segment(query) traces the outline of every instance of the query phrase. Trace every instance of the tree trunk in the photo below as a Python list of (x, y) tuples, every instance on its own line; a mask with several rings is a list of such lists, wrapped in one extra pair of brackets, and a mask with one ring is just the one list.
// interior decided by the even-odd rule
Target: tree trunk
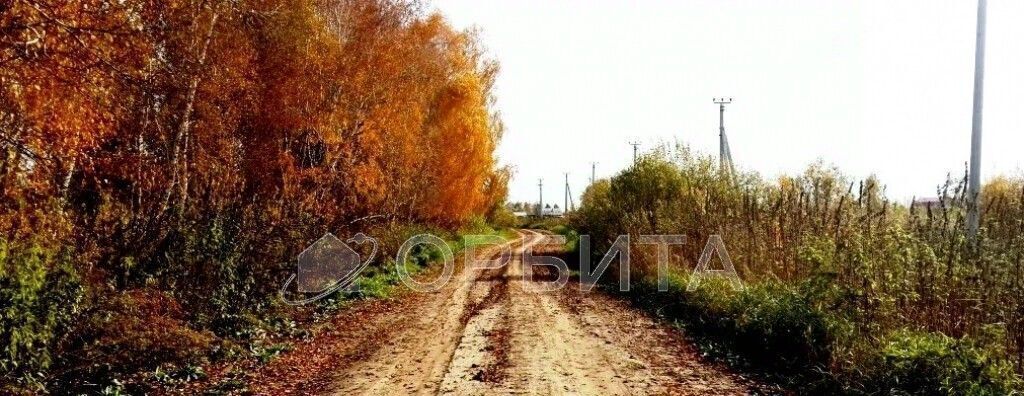
[(171, 183), (167, 190), (162, 208), (162, 213), (169, 209), (176, 187), (179, 192), (179, 203), (183, 202), (187, 194), (187, 185), (184, 180), (188, 176), (180, 164), (185, 153), (185, 148), (192, 125), (191, 118), (194, 111), (196, 97), (198, 88), (206, 61), (210, 44), (214, 35), (216, 25), (220, 16), (219, 3), (212, 7), (213, 13), (201, 45), (197, 58), (196, 67), (193, 71), (188, 86), (181, 118), (176, 129), (176, 133), (172, 142), (173, 146), (169, 165), (172, 177)]

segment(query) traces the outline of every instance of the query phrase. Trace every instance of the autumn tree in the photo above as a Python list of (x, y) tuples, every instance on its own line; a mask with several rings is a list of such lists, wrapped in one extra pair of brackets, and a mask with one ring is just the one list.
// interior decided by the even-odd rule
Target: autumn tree
[[(72, 0), (0, 0), (0, 237), (0, 287), (11, 304), (0, 334), (0, 344), (9, 345), (0, 363), (35, 356), (29, 373), (51, 365), (49, 350), (77, 345), (61, 341), (68, 330), (55, 320), (40, 322), (32, 313), (52, 310), (72, 324), (91, 305), (91, 313), (135, 300), (119, 297), (124, 291), (143, 289), (156, 300), (181, 303), (191, 327), (228, 333), (240, 322), (239, 310), (259, 310), (288, 269), (281, 265), (321, 233), (390, 222), (456, 227), (475, 216), (487, 216), (505, 200), (509, 172), (496, 167), (494, 152), (503, 130), (491, 96), (498, 65), (486, 59), (475, 34), (455, 30), (439, 15), (425, 14), (417, 4), (401, 0)], [(60, 304), (71, 295), (84, 296), (83, 305)], [(77, 282), (84, 286), (78, 295), (69, 285)]]

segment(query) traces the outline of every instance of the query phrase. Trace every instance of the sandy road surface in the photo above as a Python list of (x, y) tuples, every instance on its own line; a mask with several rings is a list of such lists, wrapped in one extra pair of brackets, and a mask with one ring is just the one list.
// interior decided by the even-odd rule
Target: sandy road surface
[(463, 268), (442, 290), (416, 295), (416, 304), (406, 304), (379, 317), (366, 320), (351, 342), (356, 352), (347, 355), (323, 391), (341, 395), (364, 394), (447, 394), (470, 395), (509, 394), (712, 394), (748, 394), (752, 383), (718, 366), (702, 362), (674, 330), (656, 322), (615, 299), (597, 292), (581, 292), (575, 282), (554, 293), (537, 291), (553, 279), (533, 270), (547, 268), (524, 265), (520, 253), (524, 247), (537, 245), (542, 235), (532, 231), (521, 231), (522, 238), (514, 243), (511, 262), (500, 268)]

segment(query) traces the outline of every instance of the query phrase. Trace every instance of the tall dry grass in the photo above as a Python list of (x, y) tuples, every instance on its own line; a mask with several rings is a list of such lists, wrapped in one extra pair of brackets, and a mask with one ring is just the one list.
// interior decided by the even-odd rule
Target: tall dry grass
[[(859, 349), (885, 342), (885, 335), (898, 330), (937, 332), (953, 338), (967, 337), (991, 345), (1020, 369), (1024, 354), (1024, 271), (1024, 179), (999, 177), (990, 180), (983, 189), (981, 232), (973, 241), (964, 232), (967, 201), (964, 179), (950, 178), (936, 188), (937, 199), (926, 204), (894, 201), (886, 197), (884, 184), (873, 176), (859, 181), (819, 162), (808, 167), (802, 174), (769, 180), (752, 171), (733, 175), (720, 173), (715, 160), (678, 145), (659, 149), (641, 158), (635, 165), (609, 180), (600, 180), (586, 190), (580, 211), (572, 219), (580, 233), (592, 235), (596, 252), (604, 252), (618, 234), (685, 234), (689, 243), (675, 250), (674, 269), (681, 273), (693, 268), (710, 234), (721, 234), (740, 275), (747, 283), (778, 282), (814, 291), (813, 304), (850, 324), (845, 336), (850, 342), (835, 347), (834, 360), (855, 359)], [(653, 252), (645, 252), (638, 246), (640, 260), (634, 260), (633, 266), (652, 263)]]

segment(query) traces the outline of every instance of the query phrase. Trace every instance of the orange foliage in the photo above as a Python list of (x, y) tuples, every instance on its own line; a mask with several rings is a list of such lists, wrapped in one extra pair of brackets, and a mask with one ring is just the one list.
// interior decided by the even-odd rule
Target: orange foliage
[[(136, 354), (156, 343), (169, 345), (159, 353), (180, 361), (210, 342), (208, 330), (219, 336), (236, 334), (248, 319), (239, 312), (262, 310), (286, 274), (283, 265), (324, 231), (345, 232), (358, 228), (419, 223), (456, 228), (474, 216), (486, 216), (504, 201), (509, 172), (495, 167), (494, 153), (502, 128), (491, 105), (496, 63), (484, 59), (473, 34), (454, 30), (438, 15), (424, 14), (416, 2), (399, 0), (0, 0), (0, 251), (0, 286), (18, 293), (10, 315), (0, 318), (0, 377), (36, 376), (59, 355), (83, 355), (109, 367), (150, 369), (161, 358)], [(168, 303), (169, 310), (138, 313), (145, 301)], [(91, 311), (78, 304), (79, 279), (84, 284)], [(99, 342), (92, 349), (69, 337), (78, 334)], [(75, 378), (80, 373), (67, 366), (55, 369)], [(42, 321), (37, 312), (54, 310)]]
[(174, 0), (155, 3), (143, 0), (12, 0), (0, 15), (0, 135), (4, 155), (0, 168), (4, 192), (33, 190), (64, 199), (76, 221), (100, 234), (92, 244), (105, 245), (104, 233), (115, 234), (125, 246), (161, 239), (175, 223), (196, 214), (247, 205), (283, 219), (314, 215), (324, 227), (336, 227), (369, 216), (401, 221), (421, 221), (453, 226), (484, 212), (499, 198), (486, 190), (496, 171), (493, 154), (501, 130), (490, 104), (496, 64), (484, 60), (473, 33), (454, 31), (439, 15), (423, 15), (416, 5), (400, 0), (263, 0), (243, 1)]
[(412, 223), (456, 227), (475, 215), (485, 215), (502, 201), (508, 173), (495, 167), (494, 152), (502, 127), (491, 107), (496, 65), (484, 59), (473, 33), (456, 31), (439, 16), (424, 14), (416, 2), (405, 0), (0, 0), (0, 246), (36, 246), (56, 254), (12, 257), (68, 257), (93, 294), (153, 288), (179, 300), (189, 323), (199, 328), (231, 327), (241, 304), (262, 307), (283, 276), (283, 263), (325, 231), (343, 232), (375, 222)]

